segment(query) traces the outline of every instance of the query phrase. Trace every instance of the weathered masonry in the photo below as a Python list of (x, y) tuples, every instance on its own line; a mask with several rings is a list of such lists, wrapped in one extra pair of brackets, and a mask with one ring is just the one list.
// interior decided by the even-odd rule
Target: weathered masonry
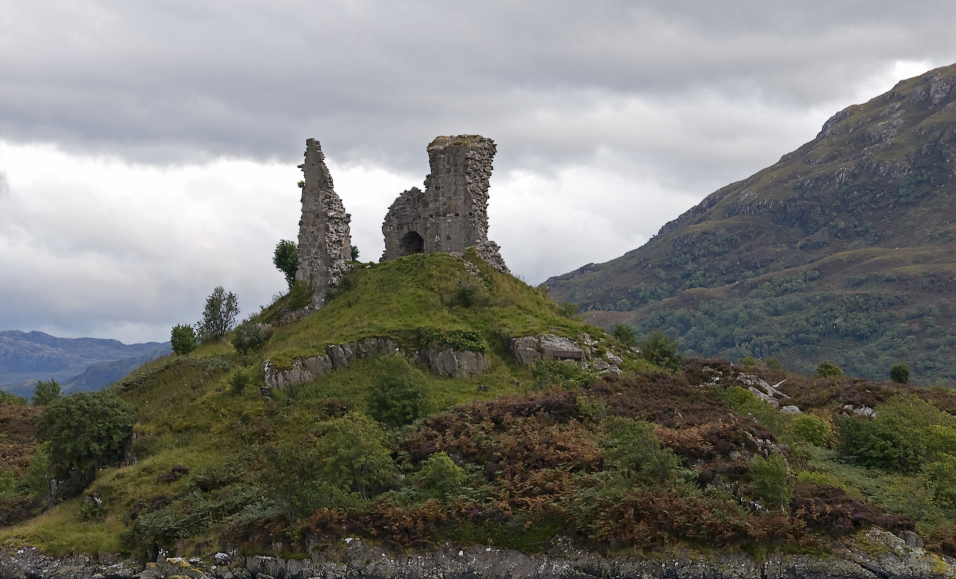
[(460, 254), (473, 245), (487, 263), (503, 273), (510, 273), (499, 253), (499, 246), (488, 239), (488, 189), (496, 147), (492, 140), (478, 135), (439, 136), (427, 146), (431, 173), (424, 179), (425, 192), (414, 187), (402, 193), (389, 209), (383, 224), (385, 247), (382, 262), (417, 253), (447, 252)]
[(334, 191), (332, 178), (325, 163), (319, 142), (314, 139), (308, 139), (305, 154), (305, 161), (300, 167), (304, 174), (301, 197), (302, 215), (299, 224), (297, 282), (314, 283), (315, 290), (311, 305), (317, 309), (324, 304), (326, 292), (335, 288), (347, 272), (351, 258), (350, 215), (346, 213), (341, 199)]

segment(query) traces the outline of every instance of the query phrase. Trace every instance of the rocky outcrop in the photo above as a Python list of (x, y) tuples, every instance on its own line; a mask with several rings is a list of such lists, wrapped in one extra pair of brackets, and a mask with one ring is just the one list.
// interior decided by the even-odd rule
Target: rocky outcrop
[(828, 557), (790, 556), (774, 553), (761, 562), (744, 553), (704, 557), (685, 554), (671, 559), (643, 560), (631, 557), (604, 557), (565, 546), (555, 546), (549, 554), (530, 556), (514, 551), (485, 546), (459, 548), (448, 545), (427, 553), (398, 554), (353, 539), (305, 559), (287, 559), (264, 556), (243, 557), (235, 553), (217, 553), (208, 561), (197, 558), (160, 558), (159, 562), (146, 564), (103, 555), (96, 560), (83, 556), (55, 559), (28, 548), (0, 552), (0, 579), (153, 579), (179, 577), (198, 579), (410, 579), (433, 578), (460, 579), (608, 579), (641, 578), (678, 579), (933, 579), (954, 577), (953, 560), (941, 557), (924, 550), (918, 541), (908, 541), (874, 528), (865, 535), (870, 545), (867, 550), (849, 548)]
[(382, 228), (386, 240), (382, 262), (417, 253), (446, 252), (461, 254), (470, 247), (475, 247), (479, 255), (490, 265), (500, 272), (509, 273), (496, 244), (488, 239), (488, 193), (493, 158), (497, 150), (493, 141), (478, 135), (439, 136), (428, 145), (428, 150), (431, 173), (425, 178), (425, 191), (414, 187), (402, 193), (389, 209)]
[(464, 350), (442, 349), (437, 346), (433, 345), (415, 353), (415, 360), (429, 367), (432, 372), (440, 376), (455, 378), (469, 377), (490, 371), (490, 365), (482, 353)]
[(313, 283), (315, 287), (311, 306), (317, 308), (324, 305), (326, 292), (337, 287), (340, 280), (347, 273), (351, 256), (350, 227), (350, 215), (346, 213), (341, 200), (334, 190), (332, 178), (325, 163), (319, 142), (308, 138), (304, 164), (299, 166), (304, 174), (301, 199), (302, 213), (299, 225), (297, 282)]
[(298, 358), (293, 361), (291, 369), (275, 368), (267, 358), (264, 365), (265, 385), (269, 388), (283, 388), (288, 386), (306, 382), (327, 374), (334, 369), (341, 369), (346, 367), (352, 358), (366, 358), (398, 352), (398, 345), (393, 339), (380, 337), (368, 337), (361, 340), (339, 345), (327, 345), (325, 353), (303, 358)]
[[(267, 359), (264, 365), (265, 384), (267, 388), (281, 388), (310, 381), (338, 369), (346, 368), (353, 358), (363, 359), (399, 352), (398, 342), (390, 338), (374, 337), (368, 338), (339, 345), (327, 345), (325, 353), (294, 360), (291, 368), (285, 369), (276, 367)], [(490, 364), (482, 353), (431, 346), (412, 355), (415, 361), (427, 366), (437, 375), (455, 378), (469, 377), (490, 371)]]

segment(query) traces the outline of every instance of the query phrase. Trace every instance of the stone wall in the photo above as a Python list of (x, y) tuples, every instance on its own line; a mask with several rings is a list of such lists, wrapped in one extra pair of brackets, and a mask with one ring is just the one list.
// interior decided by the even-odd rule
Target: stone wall
[(315, 291), (311, 305), (317, 309), (324, 304), (326, 291), (334, 289), (347, 271), (351, 260), (350, 215), (346, 213), (341, 200), (334, 190), (332, 178), (324, 161), (325, 157), (317, 140), (308, 138), (304, 164), (299, 166), (304, 174), (301, 199), (302, 205), (302, 215), (299, 224), (297, 281), (315, 284)]
[(389, 209), (382, 227), (385, 238), (385, 249), (382, 262), (417, 253), (446, 252), (462, 254), (467, 248), (474, 246), (483, 259), (500, 272), (509, 273), (496, 244), (488, 240), (488, 192), (493, 160), (496, 150), (494, 141), (477, 135), (439, 136), (427, 147), (431, 173), (425, 178), (424, 191), (414, 187), (402, 193)]

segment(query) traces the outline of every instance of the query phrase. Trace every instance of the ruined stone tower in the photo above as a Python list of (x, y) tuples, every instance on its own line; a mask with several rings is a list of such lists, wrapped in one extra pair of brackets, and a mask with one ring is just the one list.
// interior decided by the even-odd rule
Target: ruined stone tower
[(299, 166), (304, 174), (301, 199), (302, 205), (302, 215), (299, 224), (297, 282), (314, 283), (315, 291), (311, 306), (318, 308), (324, 305), (326, 291), (335, 288), (348, 269), (348, 263), (351, 259), (350, 215), (346, 213), (341, 200), (334, 191), (332, 178), (325, 163), (319, 142), (308, 138), (304, 164)]
[(487, 238), (488, 228), (487, 210), (489, 182), (496, 148), (493, 141), (478, 135), (438, 136), (427, 147), (431, 172), (424, 181), (425, 191), (413, 188), (403, 192), (390, 208), (383, 224), (385, 247), (382, 262), (416, 253), (447, 252), (460, 254), (473, 245), (485, 261), (499, 271), (509, 273), (496, 244)]

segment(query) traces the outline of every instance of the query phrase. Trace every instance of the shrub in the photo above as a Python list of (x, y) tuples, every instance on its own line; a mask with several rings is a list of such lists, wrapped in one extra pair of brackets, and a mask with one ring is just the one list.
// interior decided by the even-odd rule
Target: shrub
[(430, 328), (420, 328), (418, 332), (418, 339), (421, 346), (425, 347), (435, 345), (441, 347), (445, 347), (461, 351), (471, 351), (482, 354), (485, 350), (485, 344), (480, 333), (476, 331), (460, 329), (444, 331), (437, 330)]
[(660, 331), (655, 331), (640, 344), (640, 348), (645, 359), (655, 365), (675, 371), (679, 369), (683, 361), (683, 359), (679, 352), (679, 347), (678, 342)]
[(358, 260), (360, 255), (360, 251), (358, 247), (356, 245), (352, 245), (351, 248), (351, 257), (352, 261), (356, 261)]
[(414, 484), (426, 497), (445, 498), (456, 493), (464, 482), (466, 477), (465, 471), (460, 467), (444, 452), (437, 452), (423, 462), (421, 470), (414, 479)]
[(49, 463), (52, 477), (64, 480), (74, 474), (79, 485), (85, 485), (92, 481), (96, 469), (117, 462), (122, 458), (124, 447), (131, 437), (135, 414), (132, 406), (108, 391), (72, 394), (54, 401), (35, 420), (35, 427), (40, 438), (50, 443), (49, 450)]
[(758, 359), (752, 356), (747, 356), (740, 359), (740, 365), (751, 368), (759, 366), (760, 362)]
[(172, 328), (171, 335), (171, 345), (174, 352), (178, 355), (187, 355), (197, 347), (197, 336), (193, 327), (189, 325), (177, 325)]
[(467, 308), (487, 306), (490, 302), (490, 293), (483, 283), (475, 277), (470, 276), (464, 280), (460, 279), (456, 280), (456, 284), (449, 301), (449, 305)]
[(33, 406), (45, 406), (54, 401), (62, 397), (62, 392), (59, 384), (56, 380), (52, 379), (48, 381), (38, 381), (35, 387), (32, 399)]
[(390, 427), (395, 427), (408, 424), (426, 415), (427, 403), (423, 386), (423, 376), (409, 365), (401, 355), (380, 358), (377, 367), (377, 372), (372, 385), (365, 397), (369, 415), (376, 420)]
[(246, 389), (251, 383), (251, 379), (248, 372), (244, 368), (239, 368), (229, 377), (230, 391), (233, 396), (240, 396), (244, 393)]
[(209, 297), (207, 298), (202, 320), (199, 325), (199, 334), (201, 341), (206, 342), (221, 340), (234, 326), (239, 310), (236, 296), (231, 292), (226, 292), (222, 286), (217, 286)]
[(905, 364), (899, 363), (894, 365), (890, 369), (889, 374), (892, 381), (901, 384), (907, 384), (910, 376), (910, 368)]
[(779, 371), (783, 370), (784, 368), (782, 364), (778, 358), (774, 357), (770, 357), (765, 360), (765, 364), (769, 369)]
[(841, 378), (843, 375), (843, 371), (837, 365), (827, 361), (823, 361), (816, 369), (816, 376), (824, 378), (837, 379)]
[(351, 412), (340, 418), (333, 419), (320, 423), (319, 428), (322, 434), (317, 444), (316, 450), (321, 459), (319, 471), (322, 477), (338, 488), (357, 492), (362, 500), (366, 500), (377, 490), (397, 481), (396, 471), (384, 433), (376, 422), (363, 414)]
[(554, 387), (560, 387), (566, 390), (571, 390), (589, 386), (597, 380), (596, 376), (585, 370), (576, 363), (553, 360), (537, 360), (531, 370), (535, 380), (533, 387), (538, 390)]
[(566, 302), (561, 304), (559, 308), (562, 314), (566, 317), (570, 319), (576, 319), (580, 308), (579, 304), (570, 302)]
[(839, 418), (837, 422), (839, 430), (838, 452), (864, 466), (908, 473), (920, 471), (928, 458), (938, 454), (956, 454), (956, 432), (949, 432), (956, 428), (956, 420), (930, 403), (912, 395), (896, 395), (880, 405), (876, 417), (871, 420), (860, 418)]
[(832, 443), (833, 435), (831, 427), (828, 421), (821, 417), (811, 414), (801, 414), (794, 417), (791, 422), (792, 431), (798, 437), (806, 442), (819, 447), (829, 447)]
[(289, 294), (289, 307), (293, 310), (297, 310), (305, 307), (309, 305), (313, 298), (315, 290), (314, 282), (309, 281), (308, 283), (296, 281), (291, 288)]
[(257, 322), (248, 322), (243, 324), (238, 328), (233, 337), (232, 342), (237, 351), (244, 355), (252, 351), (256, 351), (261, 350), (272, 336), (273, 330), (269, 325)]
[(758, 455), (751, 461), (750, 468), (756, 492), (763, 499), (774, 506), (783, 506), (789, 504), (793, 495), (793, 483), (788, 474), (788, 464), (786, 458), (781, 453), (774, 453), (766, 458)]
[(604, 431), (601, 437), (601, 444), (605, 449), (605, 463), (628, 477), (632, 477), (649, 482), (665, 482), (682, 466), (680, 460), (671, 449), (663, 449), (660, 441), (654, 433), (654, 424), (649, 422), (619, 417), (608, 417), (602, 423)]
[(273, 262), (277, 269), (282, 272), (288, 285), (291, 290), (296, 280), (297, 267), (298, 263), (297, 246), (295, 242), (287, 240), (280, 240), (275, 249), (273, 258)]
[(24, 406), (28, 403), (27, 398), (20, 396), (1, 390), (0, 391), (0, 404), (4, 404), (20, 406)]
[(45, 500), (49, 497), (50, 491), (49, 463), (50, 447), (50, 442), (44, 442), (39, 446), (34, 454), (31, 458), (26, 471), (25, 480), (26, 485), (33, 494)]
[(630, 347), (636, 346), (638, 345), (638, 341), (633, 329), (629, 326), (624, 324), (616, 324), (611, 331), (612, 335), (623, 344)]
[(956, 508), (956, 457), (948, 454), (943, 454), (938, 457), (938, 460), (927, 465), (926, 470), (928, 476), (935, 486), (934, 500), (940, 507), (951, 509)]

